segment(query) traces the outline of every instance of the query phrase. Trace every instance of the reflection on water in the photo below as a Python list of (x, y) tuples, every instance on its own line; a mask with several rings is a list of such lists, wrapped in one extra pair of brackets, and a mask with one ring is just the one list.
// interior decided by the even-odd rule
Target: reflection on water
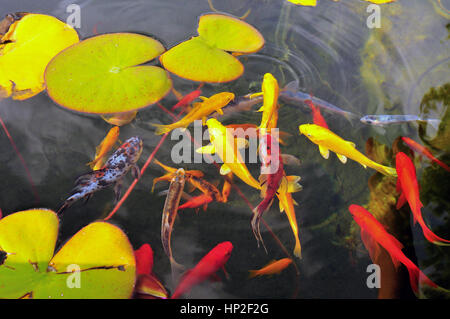
[[(246, 69), (244, 75), (234, 82), (223, 84), (205, 84), (202, 95), (209, 96), (221, 90), (233, 91), (237, 96), (259, 91), (264, 73), (271, 72), (279, 81), (281, 87), (294, 80), (299, 82), (301, 90), (356, 114), (419, 114), (422, 97), (430, 88), (443, 85), (448, 79), (449, 55), (445, 15), (434, 0), (398, 1), (382, 8), (382, 28), (370, 30), (366, 25), (366, 3), (354, 0), (336, 2), (322, 1), (316, 8), (296, 7), (286, 1), (212, 1), (215, 9), (239, 16), (251, 9), (246, 21), (260, 30), (266, 39), (266, 46), (257, 54), (239, 57)], [(271, 260), (286, 257), (278, 244), (262, 226), (262, 234), (270, 255), (258, 248), (250, 227), (251, 210), (236, 193), (232, 193), (227, 204), (211, 203), (206, 212), (182, 211), (176, 223), (171, 243), (175, 257), (189, 268), (219, 242), (229, 240), (235, 245), (232, 256), (227, 264), (230, 280), (219, 283), (205, 283), (193, 290), (189, 296), (193, 298), (290, 298), (375, 298), (377, 292), (366, 287), (366, 268), (371, 262), (365, 250), (361, 250), (359, 238), (350, 239), (349, 234), (352, 219), (347, 209), (350, 203), (367, 204), (370, 195), (367, 182), (373, 172), (350, 160), (345, 166), (334, 157), (324, 161), (316, 146), (303, 137), (298, 137), (298, 125), (311, 122), (309, 109), (284, 103), (280, 109), (279, 128), (294, 135), (282, 151), (298, 157), (302, 162), (301, 167), (286, 167), (287, 175), (302, 175), (303, 191), (292, 195), (299, 204), (296, 211), (303, 251), (303, 260), (296, 260), (300, 275), (292, 266), (278, 276), (248, 280), (248, 270), (261, 267)], [(0, 112), (28, 166), (40, 197), (38, 206), (57, 209), (69, 192), (76, 177), (87, 171), (87, 165), (110, 125), (99, 118), (86, 116), (63, 110), (52, 103), (44, 92), (26, 101), (1, 100)], [(39, 2), (28, 0), (3, 5), (1, 15), (8, 12), (29, 11), (50, 14), (64, 20), (67, 16), (65, 9), (70, 2), (81, 5), (81, 28), (77, 31), (84, 38), (100, 33), (126, 31), (148, 34), (160, 39), (168, 48), (195, 34), (197, 16), (211, 10), (206, 0), (182, 1), (108, 1), (76, 0)], [(164, 254), (160, 240), (161, 212), (165, 199), (149, 192), (153, 178), (162, 174), (158, 167), (151, 165), (129, 198), (112, 220), (126, 232), (135, 248), (146, 242), (150, 243), (155, 253), (155, 272), (172, 292), (169, 261)], [(0, 174), (2, 181), (0, 188), (0, 209), (7, 214), (35, 206), (27, 175), (3, 132), (0, 136)], [(322, 113), (331, 129), (346, 140), (352, 140), (362, 152), (367, 139), (372, 136), (389, 147), (397, 136), (405, 135), (419, 141), (416, 124), (392, 126), (382, 129), (365, 126), (357, 121), (351, 123), (335, 114)], [(63, 242), (83, 226), (110, 213), (114, 192), (106, 190), (97, 193), (85, 206), (77, 203), (65, 213), (61, 228)], [(144, 143), (141, 165), (159, 141), (149, 122), (168, 123), (171, 119), (157, 107), (151, 107), (138, 113), (136, 120), (121, 129), (121, 139), (139, 134)], [(434, 262), (427, 262), (425, 272), (443, 287), (449, 287), (449, 274), (435, 275), (435, 269), (448, 268), (448, 252), (443, 262), (435, 256), (446, 252), (426, 243), (417, 227), (412, 227), (415, 254), (419, 265), (433, 257)], [(446, 193), (425, 200), (424, 217), (445, 238), (450, 237), (444, 223), (449, 207)], [(289, 224), (285, 215), (278, 213), (277, 202), (263, 217), (284, 246), (291, 252), (294, 244)], [(259, 114), (246, 112), (225, 120), (224, 124), (249, 122), (258, 123)], [(170, 151), (175, 142), (167, 139), (156, 156), (161, 162), (171, 164)], [(202, 169), (208, 181), (220, 178), (214, 165), (185, 165), (190, 169)], [(428, 185), (436, 179), (433, 174), (437, 169), (424, 162), (418, 169), (418, 176), (426, 177)], [(197, 84), (173, 76), (176, 89), (186, 94), (195, 89)], [(239, 186), (253, 206), (259, 202), (259, 194), (240, 182)], [(442, 117), (448, 104), (440, 101), (437, 110), (430, 110), (430, 115)], [(170, 95), (161, 102), (168, 107), (176, 103), (174, 96)], [(448, 184), (448, 177), (439, 171), (441, 182)], [(249, 166), (253, 175), (258, 175), (257, 164)], [(131, 177), (126, 177), (125, 186), (131, 182)], [(412, 17), (420, 17), (420, 24)]]

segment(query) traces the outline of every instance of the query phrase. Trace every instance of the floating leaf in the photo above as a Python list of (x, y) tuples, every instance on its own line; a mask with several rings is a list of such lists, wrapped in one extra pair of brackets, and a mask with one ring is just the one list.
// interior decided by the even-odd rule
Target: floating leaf
[(317, 0), (286, 0), (294, 4), (306, 6), (316, 6), (317, 2)]
[[(94, 222), (83, 228), (70, 239), (52, 259), (58, 231), (58, 217), (52, 210), (35, 209), (12, 214), (7, 216), (0, 221), (0, 250), (6, 254), (6, 258), (0, 266), (0, 298), (97, 298), (127, 298), (131, 296), (135, 282), (135, 260), (133, 250), (125, 234), (117, 227), (105, 222)], [(79, 279), (79, 286), (72, 287), (69, 284), (76, 275)], [(80, 273), (73, 273), (77, 268)]]
[(62, 50), (79, 41), (77, 32), (70, 26), (51, 16), (38, 14), (28, 14), (11, 25), (8, 32), (1, 38), (0, 51), (0, 96), (5, 97), (12, 96), (13, 99), (22, 100), (33, 96), (45, 89), (43, 73), (50, 60)]
[(264, 38), (254, 27), (243, 21), (226, 15), (214, 14), (208, 14), (200, 17), (198, 29), (199, 36), (190, 39), (172, 48), (160, 56), (160, 60), (164, 67), (171, 72), (181, 77), (196, 81), (207, 82), (227, 82), (235, 79), (242, 75), (244, 68), (240, 61), (230, 54), (224, 51), (230, 51), (239, 54), (243, 54), (255, 52), (262, 48), (264, 44)]
[(156, 66), (140, 65), (155, 58), (163, 52), (164, 48), (161, 43), (154, 39), (143, 35), (131, 33), (115, 33), (96, 36), (85, 40), (65, 50), (56, 56), (49, 64), (45, 73), (45, 79), (49, 96), (59, 105), (80, 112), (101, 114), (127, 112), (136, 110), (152, 104), (163, 98), (170, 90), (172, 83), (166, 71)]

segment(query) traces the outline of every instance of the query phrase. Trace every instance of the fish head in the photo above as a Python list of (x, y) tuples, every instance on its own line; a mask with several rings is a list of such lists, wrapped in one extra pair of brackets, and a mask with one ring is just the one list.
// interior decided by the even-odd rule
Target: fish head
[(216, 248), (215, 249), (218, 255), (221, 259), (223, 259), (227, 260), (230, 256), (233, 249), (233, 246), (231, 242), (227, 241), (224, 242), (220, 243), (216, 246)]
[(126, 152), (128, 156), (129, 160), (132, 164), (135, 164), (138, 160), (141, 155), (143, 148), (143, 142), (141, 138), (137, 136), (133, 137), (132, 137), (125, 141), (125, 143), (120, 147), (125, 147)]
[(211, 118), (207, 120), (206, 124), (208, 128), (208, 134), (209, 132), (211, 143), (215, 140), (220, 140), (225, 136), (226, 128), (226, 127), (222, 125), (219, 121), (214, 118)]
[(302, 134), (308, 137), (312, 137), (314, 133), (316, 125), (312, 124), (302, 124), (304, 125), (300, 125), (299, 128), (300, 134)]
[(380, 123), (375, 115), (366, 115), (362, 117), (361, 116), (360, 120), (362, 123), (372, 125), (379, 125)]

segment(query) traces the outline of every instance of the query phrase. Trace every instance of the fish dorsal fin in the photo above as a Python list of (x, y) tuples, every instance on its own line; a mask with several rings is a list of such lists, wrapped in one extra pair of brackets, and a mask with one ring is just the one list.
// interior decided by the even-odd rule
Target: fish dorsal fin
[(326, 148), (320, 145), (319, 146), (319, 151), (323, 158), (324, 157), (326, 159), (330, 158), (329, 157), (329, 150)]
[(215, 148), (213, 144), (208, 144), (208, 145), (201, 147), (197, 149), (196, 150), (197, 153), (210, 154), (214, 154), (215, 152)]
[(299, 82), (294, 80), (294, 81), (289, 82), (282, 90), (283, 91), (297, 92), (299, 89)]
[(226, 164), (223, 164), (220, 169), (220, 174), (222, 175), (226, 175), (231, 172), (231, 171), (230, 167)]
[(347, 162), (347, 157), (343, 155), (336, 153), (337, 156), (340, 161), (344, 164)]

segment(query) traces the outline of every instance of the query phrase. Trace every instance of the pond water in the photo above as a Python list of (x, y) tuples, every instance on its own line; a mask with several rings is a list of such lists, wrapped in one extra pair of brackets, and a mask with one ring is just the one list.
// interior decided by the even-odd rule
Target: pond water
[[(212, 0), (215, 9), (238, 17), (250, 12), (245, 21), (256, 27), (264, 36), (266, 44), (259, 53), (239, 57), (245, 68), (244, 76), (226, 84), (204, 84), (202, 95), (209, 96), (220, 91), (230, 91), (240, 96), (260, 90), (263, 75), (268, 71), (274, 75), (282, 87), (296, 79), (299, 83), (299, 89), (360, 116), (368, 114), (424, 114), (422, 98), (431, 89), (448, 83), (449, 50), (448, 29), (450, 2), (434, 0), (399, 0), (393, 4), (381, 6), (381, 28), (369, 29), (366, 23), (368, 2), (354, 0), (338, 1), (320, 0), (316, 8), (296, 6), (281, 0)], [(186, 297), (193, 298), (376, 298), (378, 291), (367, 287), (367, 266), (372, 263), (354, 227), (348, 208), (350, 204), (367, 205), (371, 195), (367, 182), (375, 172), (349, 160), (344, 166), (333, 153), (328, 160), (322, 158), (316, 146), (298, 132), (298, 125), (312, 122), (311, 112), (306, 106), (288, 104), (280, 100), (279, 129), (292, 134), (282, 151), (300, 158), (301, 166), (286, 166), (287, 175), (301, 175), (302, 191), (292, 195), (299, 204), (295, 209), (302, 246), (302, 259), (294, 259), (296, 267), (291, 266), (279, 275), (248, 279), (248, 270), (260, 268), (272, 260), (286, 257), (280, 243), (292, 254), (294, 239), (287, 217), (279, 213), (277, 199), (263, 218), (280, 241), (276, 242), (262, 224), (262, 234), (269, 253), (258, 247), (250, 227), (251, 209), (235, 190), (227, 203), (211, 203), (206, 211), (185, 210), (179, 213), (172, 236), (172, 248), (176, 260), (190, 269), (219, 242), (231, 241), (235, 247), (225, 268), (231, 277), (220, 282), (206, 282), (194, 288)], [(4, 132), (0, 132), (0, 207), (4, 215), (35, 207), (43, 207), (57, 210), (69, 194), (77, 177), (88, 171), (87, 162), (91, 161), (96, 147), (111, 126), (98, 117), (79, 114), (58, 107), (44, 92), (26, 101), (0, 100), (0, 115), (24, 158), (38, 196), (34, 196), (27, 173)], [(134, 0), (37, 1), (21, 0), (2, 4), (0, 15), (21, 11), (50, 14), (64, 21), (68, 18), (67, 6), (73, 3), (81, 6), (81, 26), (77, 30), (82, 40), (97, 33), (135, 32), (153, 36), (169, 48), (196, 34), (198, 16), (212, 10), (207, 0), (180, 1)], [(159, 183), (154, 193), (150, 192), (153, 179), (164, 173), (158, 166), (151, 164), (129, 197), (110, 221), (125, 231), (135, 249), (148, 242), (155, 252), (154, 272), (172, 292), (170, 264), (161, 245), (161, 215), (166, 197), (156, 194), (167, 188), (168, 183)], [(436, 139), (437, 130), (414, 123), (392, 125), (382, 128), (361, 124), (358, 119), (350, 121), (338, 114), (322, 112), (331, 130), (345, 139), (354, 142), (362, 152), (370, 136), (389, 147), (399, 135), (423, 142)], [(423, 215), (431, 229), (444, 238), (450, 238), (449, 175), (425, 158), (416, 166), (424, 197)], [(405, 219), (410, 241), (409, 255), (427, 275), (442, 287), (450, 288), (450, 254), (448, 249), (432, 245), (424, 238), (419, 226)], [(61, 221), (59, 246), (82, 227), (107, 215), (113, 207), (114, 197), (112, 189), (98, 191), (87, 204), (76, 203), (65, 212)], [(120, 140), (137, 135), (143, 139), (144, 149), (139, 163), (141, 167), (160, 140), (150, 123), (169, 123), (173, 120), (154, 105), (140, 111), (132, 123), (121, 128)], [(223, 123), (259, 123), (261, 114), (250, 111), (236, 114), (223, 119)], [(208, 181), (222, 181), (217, 168), (210, 164), (182, 164), (186, 169), (201, 169)], [(155, 158), (170, 166), (177, 166), (171, 162), (171, 148), (177, 142), (167, 138)], [(428, 110), (429, 116), (447, 120), (448, 94), (445, 101), (437, 102)], [(253, 206), (260, 202), (259, 192), (236, 179), (236, 184)], [(174, 87), (183, 94), (191, 93), (199, 84), (173, 76)], [(448, 145), (434, 150), (444, 162), (450, 159)], [(175, 95), (170, 94), (160, 102), (168, 107), (176, 103)], [(252, 175), (258, 177), (259, 165), (249, 164)], [(133, 180), (130, 173), (124, 184), (125, 189)]]

